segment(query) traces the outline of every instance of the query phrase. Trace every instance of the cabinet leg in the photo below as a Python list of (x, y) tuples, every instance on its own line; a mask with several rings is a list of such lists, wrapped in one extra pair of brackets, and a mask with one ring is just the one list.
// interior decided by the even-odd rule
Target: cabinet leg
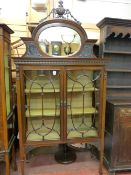
[(103, 175), (103, 170), (100, 166), (99, 171), (99, 175)]
[(19, 164), (20, 162), (20, 175), (24, 175), (24, 160), (20, 160)]
[(14, 171), (18, 170), (17, 169), (16, 158), (16, 154), (15, 147), (13, 145), (12, 152), (12, 166)]
[(6, 175), (10, 175), (10, 159), (8, 154), (6, 154), (5, 157), (5, 169)]
[(55, 156), (55, 160), (59, 163), (64, 164), (68, 164), (74, 162), (76, 159), (76, 155), (75, 151), (71, 150), (67, 145), (68, 144), (61, 144), (60, 146), (59, 144), (59, 148), (58, 152), (56, 152)]
[(0, 175), (6, 175), (5, 168), (5, 161), (0, 161)]

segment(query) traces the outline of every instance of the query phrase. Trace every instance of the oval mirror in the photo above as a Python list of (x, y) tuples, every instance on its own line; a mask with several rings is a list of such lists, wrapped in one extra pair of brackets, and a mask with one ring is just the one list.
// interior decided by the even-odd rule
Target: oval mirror
[(80, 50), (81, 46), (81, 38), (79, 34), (73, 29), (66, 26), (52, 26), (54, 27), (49, 27), (42, 31), (41, 32), (38, 37), (38, 41), (41, 51), (50, 56), (58, 56), (60, 57), (73, 55), (77, 53)]

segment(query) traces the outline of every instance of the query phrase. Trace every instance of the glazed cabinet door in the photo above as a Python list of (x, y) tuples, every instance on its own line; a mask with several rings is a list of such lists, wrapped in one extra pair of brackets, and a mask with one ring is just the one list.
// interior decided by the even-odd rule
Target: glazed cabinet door
[(95, 71), (93, 69), (89, 69), (85, 68), (81, 67), (83, 68), (72, 69), (68, 69), (67, 72), (67, 95), (66, 93), (67, 99), (67, 139), (82, 139), (84, 142), (84, 139), (91, 137), (95, 138), (98, 137), (99, 133), (101, 127), (99, 127), (101, 122), (100, 115), (100, 92), (101, 74), (101, 70)]
[(23, 79), (24, 85), (23, 83), (24, 98), (25, 96), (24, 103), (25, 112), (24, 114), (25, 118), (23, 122), (23, 126), (25, 127), (24, 132), (26, 142), (27, 141), (51, 141), (58, 140), (62, 139), (62, 129), (63, 127), (61, 123), (62, 119), (62, 87), (62, 73), (60, 69), (48, 69), (44, 68), (41, 70), (25, 70), (23, 73)]
[(23, 105), (23, 111), (25, 111), (22, 116), (26, 116), (22, 119), (23, 125), (24, 140), (29, 141), (51, 141), (55, 140), (57, 141), (62, 140), (66, 141), (68, 139), (82, 139), (90, 137), (94, 138), (98, 137), (102, 127), (102, 113), (100, 104), (101, 104), (100, 100), (102, 100), (101, 96), (102, 92), (102, 88), (100, 88), (103, 82), (102, 73), (100, 69), (94, 71), (94, 68), (89, 70), (86, 68), (64, 68), (56, 69), (52, 67), (52, 69), (32, 70), (24, 70), (23, 73), (23, 90), (22, 90), (24, 98)]

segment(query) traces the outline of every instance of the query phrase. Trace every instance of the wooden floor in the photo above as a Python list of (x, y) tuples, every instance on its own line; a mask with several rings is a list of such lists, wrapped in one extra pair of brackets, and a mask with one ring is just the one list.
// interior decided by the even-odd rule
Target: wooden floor
[[(75, 162), (68, 164), (63, 164), (57, 163), (54, 157), (54, 152), (50, 153), (52, 152), (47, 151), (46, 153), (37, 152), (37, 156), (36, 157), (36, 153), (31, 154), (30, 159), (29, 157), (29, 162), (25, 164), (25, 175), (99, 175), (98, 170), (99, 165), (99, 161), (88, 151), (77, 151), (77, 158)], [(19, 170), (19, 159), (17, 158), (18, 171), (15, 172), (11, 170), (11, 175), (20, 175)], [(115, 173), (118, 175), (131, 175), (131, 172), (126, 173), (126, 172), (122, 173)], [(108, 175), (108, 171), (103, 167), (103, 175)]]

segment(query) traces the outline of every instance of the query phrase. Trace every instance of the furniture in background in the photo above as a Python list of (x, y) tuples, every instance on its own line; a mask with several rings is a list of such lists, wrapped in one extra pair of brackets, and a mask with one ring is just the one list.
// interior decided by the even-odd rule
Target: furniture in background
[(107, 101), (106, 114), (105, 137), (105, 164), (108, 165), (109, 172), (115, 174), (115, 172), (125, 170), (131, 170), (131, 152), (130, 148), (131, 142), (130, 143), (131, 137), (131, 128), (130, 113), (131, 89), (131, 33), (131, 20), (118, 19), (112, 18), (105, 18), (96, 25), (100, 28), (100, 56), (105, 59), (107, 74)]
[[(43, 21), (35, 28), (32, 31), (32, 38), (22, 38), (26, 46), (26, 52), (23, 57), (14, 58), (14, 62), (16, 65), (16, 76), (17, 98), (18, 118), (20, 153), (20, 171), (21, 175), (24, 175), (24, 165), (26, 161), (26, 156), (31, 149), (43, 146), (63, 145), (67, 156), (63, 158), (61, 153), (56, 153), (55, 157), (57, 161), (68, 161), (67, 145), (75, 143), (97, 143), (99, 151), (99, 173), (102, 174), (104, 143), (104, 123), (106, 92), (106, 73), (103, 59), (96, 58), (93, 52), (93, 47), (96, 41), (87, 39), (86, 33), (82, 27), (76, 21), (59, 18), (57, 19)], [(52, 40), (62, 42), (62, 35), (67, 42), (73, 41), (69, 44), (72, 52), (67, 55), (64, 51), (65, 43), (61, 44), (59, 55), (52, 55), (50, 44)], [(48, 53), (46, 45), (47, 40), (49, 48)], [(75, 158), (74, 153), (73, 156), (73, 161)], [(75, 39), (73, 40), (74, 36), (75, 33)]]
[(97, 25), (100, 29), (100, 34), (99, 53), (100, 51), (99, 56), (105, 59), (106, 60), (107, 80), (107, 99), (124, 99), (126, 98), (131, 99), (131, 48), (131, 20), (118, 19), (112, 18), (104, 18), (104, 19), (100, 21)]
[(107, 102), (106, 118), (105, 141), (105, 162), (111, 173), (112, 174), (116, 174), (112, 172), (115, 172), (123, 170), (128, 171), (126, 170), (131, 170), (131, 151), (130, 147), (131, 143), (131, 101), (127, 100), (120, 100), (116, 99), (118, 100), (111, 100)]
[[(14, 168), (16, 168), (15, 159), (15, 151), (14, 146), (15, 138), (15, 121), (16, 111), (16, 107), (14, 99), (15, 92), (13, 87), (12, 84), (11, 76), (10, 47), (10, 34), (14, 33), (13, 32), (8, 26), (4, 24), (0, 24), (0, 94), (1, 92), (0, 99), (0, 163), (3, 164), (5, 163), (5, 169), (3, 172), (7, 175), (11, 174), (10, 173), (10, 162), (11, 158), (14, 166)], [(3, 161), (4, 163), (1, 163)]]

